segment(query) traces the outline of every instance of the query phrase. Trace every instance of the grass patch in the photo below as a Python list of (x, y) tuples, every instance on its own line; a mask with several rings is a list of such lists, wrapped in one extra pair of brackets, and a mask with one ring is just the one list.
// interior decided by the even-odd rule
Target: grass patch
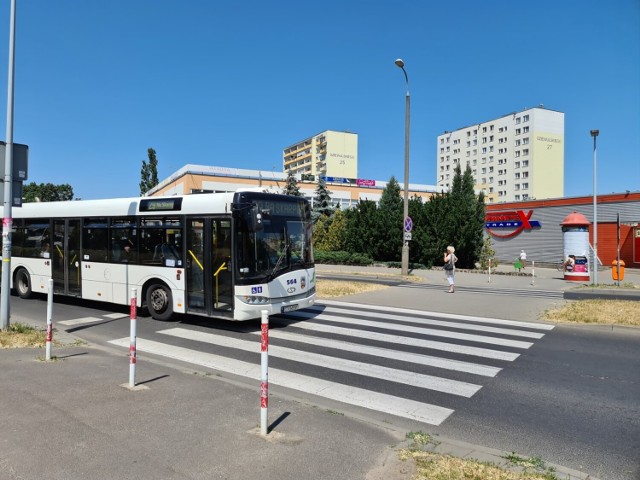
[(415, 462), (417, 473), (413, 480), (559, 480), (552, 469), (546, 468), (542, 462), (542, 471), (538, 471), (538, 466), (529, 466), (513, 463), (508, 457), (514, 469), (504, 468), (492, 463), (482, 462), (472, 459), (464, 459), (416, 449), (405, 449), (400, 451), (400, 460), (406, 460), (410, 459)]
[(41, 348), (45, 346), (46, 342), (46, 332), (24, 324), (18, 323), (11, 323), (7, 331), (0, 331), (0, 348), (23, 348), (27, 347), (34, 348)]
[(640, 326), (640, 302), (634, 301), (608, 300), (595, 299), (591, 300), (583, 300), (569, 303), (557, 309), (549, 310), (543, 313), (542, 319), (548, 321), (562, 323), (576, 323), (599, 324), (629, 326)]
[(371, 283), (335, 280), (325, 280), (319, 279), (316, 284), (316, 290), (318, 297), (323, 298), (339, 297), (342, 296), (382, 290), (387, 288), (389, 286)]

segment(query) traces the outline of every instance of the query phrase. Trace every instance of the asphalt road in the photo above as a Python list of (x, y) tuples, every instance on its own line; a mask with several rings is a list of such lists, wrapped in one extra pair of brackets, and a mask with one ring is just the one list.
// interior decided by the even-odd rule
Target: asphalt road
[[(524, 325), (509, 325), (508, 320), (536, 323), (535, 313), (565, 301), (552, 288), (515, 283), (486, 286), (476, 279), (467, 281), (454, 295), (447, 295), (439, 284), (401, 284), (384, 291), (349, 297), (350, 305), (330, 305), (326, 311), (317, 311), (309, 318), (294, 316), (271, 318), (273, 355), (269, 366), (276, 371), (290, 372), (333, 385), (348, 386), (354, 399), (360, 391), (372, 391), (383, 396), (377, 406), (327, 397), (311, 388), (303, 393), (285, 382), (273, 391), (371, 422), (407, 430), (418, 430), (507, 451), (518, 451), (609, 480), (640, 479), (640, 413), (637, 400), (640, 396), (639, 361), (640, 331), (629, 328), (557, 326), (547, 331)], [(138, 339), (161, 344), (162, 350), (179, 349), (173, 358), (154, 356), (182, 368), (196, 361), (187, 351), (202, 355), (214, 351), (233, 362), (259, 363), (258, 349), (247, 351), (245, 342), (258, 342), (259, 323), (212, 323), (185, 317), (179, 322), (157, 322), (145, 317), (138, 320)], [(128, 348), (128, 307), (64, 300), (55, 304), (55, 321), (76, 320), (64, 329), (90, 342), (122, 352)], [(498, 370), (495, 375), (448, 369), (444, 374), (441, 365), (417, 365), (406, 360), (403, 355), (428, 355), (443, 360)], [(12, 297), (12, 313), (19, 317), (43, 318), (46, 307), (44, 298), (26, 301)], [(389, 349), (381, 356), (373, 356), (371, 351), (346, 351), (340, 343), (329, 347), (321, 342), (340, 340), (367, 349)], [(518, 356), (512, 360), (469, 355), (470, 349), (484, 349)], [(451, 317), (460, 311), (468, 315), (478, 314), (507, 321), (481, 322)], [(440, 409), (424, 409), (424, 416), (403, 415), (410, 406), (434, 405)], [(501, 333), (472, 331), (478, 323), (483, 328), (512, 329)], [(448, 347), (411, 343), (425, 341), (457, 346), (460, 351), (449, 351)], [(430, 382), (432, 376), (452, 383), (435, 387), (418, 382)], [(522, 339), (516, 334), (538, 332), (540, 337)], [(309, 331), (307, 325), (338, 330)], [(154, 355), (141, 349), (140, 357), (151, 360)], [(391, 343), (389, 335), (400, 337), (400, 343)], [(525, 348), (516, 345), (523, 340), (532, 345)], [(334, 364), (321, 363), (322, 355)], [(357, 372), (350, 362), (360, 362)], [(412, 313), (397, 308), (416, 309)], [(490, 339), (467, 336), (486, 335)], [(321, 343), (306, 343), (313, 338)]]

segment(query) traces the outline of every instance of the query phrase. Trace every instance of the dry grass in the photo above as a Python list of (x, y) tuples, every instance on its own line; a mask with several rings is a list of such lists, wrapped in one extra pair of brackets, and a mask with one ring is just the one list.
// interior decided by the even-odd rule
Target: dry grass
[(24, 348), (28, 347), (33, 348), (41, 348), (45, 346), (46, 340), (46, 332), (34, 328), (20, 323), (10, 324), (8, 331), (0, 331), (0, 348)]
[(360, 282), (347, 281), (327, 280), (318, 279), (316, 286), (316, 289), (318, 297), (323, 298), (329, 298), (381, 290), (388, 288), (388, 286), (379, 284)]
[(606, 300), (593, 299), (595, 300), (583, 300), (569, 303), (560, 308), (548, 311), (543, 314), (542, 319), (553, 322), (564, 323), (586, 323), (611, 325), (640, 326), (640, 302), (634, 301)]
[(417, 473), (415, 480), (549, 480), (558, 478), (552, 471), (534, 472), (528, 471), (524, 472), (504, 469), (493, 464), (481, 462), (471, 459), (463, 459), (416, 449), (407, 449), (402, 451), (400, 455), (401, 460), (411, 459), (416, 463)]

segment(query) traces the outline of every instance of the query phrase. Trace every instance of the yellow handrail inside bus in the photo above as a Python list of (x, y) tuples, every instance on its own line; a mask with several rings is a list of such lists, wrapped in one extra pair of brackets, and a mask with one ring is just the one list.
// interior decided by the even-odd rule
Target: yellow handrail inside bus
[(193, 259), (201, 269), (202, 271), (204, 270), (203, 266), (199, 261), (195, 255), (191, 250), (188, 250), (188, 252), (191, 256)]
[(223, 270), (227, 270), (226, 266), (226, 262), (223, 262), (222, 264), (214, 274), (215, 280), (215, 291), (216, 297), (215, 304), (215, 308), (218, 308), (219, 301), (219, 296), (218, 277), (219, 273)]
[(58, 245), (55, 245), (55, 246), (58, 251), (61, 258), (64, 259), (64, 255), (62, 251)]

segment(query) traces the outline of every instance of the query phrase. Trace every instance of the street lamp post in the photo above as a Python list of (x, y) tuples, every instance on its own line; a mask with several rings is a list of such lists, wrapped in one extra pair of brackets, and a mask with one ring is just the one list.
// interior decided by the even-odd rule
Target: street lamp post
[(407, 90), (406, 91), (405, 126), (405, 144), (404, 167), (404, 189), (402, 237), (403, 241), (401, 265), (401, 271), (402, 275), (408, 275), (409, 259), (409, 241), (405, 236), (405, 224), (408, 218), (408, 198), (409, 176), (409, 149), (410, 127), (410, 102), (409, 81), (407, 73), (404, 67), (404, 61), (398, 58), (395, 63), (403, 72), (405, 77)]
[(600, 130), (591, 130), (590, 133), (593, 138), (593, 221), (594, 225), (593, 232), (593, 272), (592, 277), (594, 285), (597, 285), (598, 281), (597, 277), (598, 271), (598, 250), (597, 252), (598, 238), (597, 202), (596, 184), (597, 176), (596, 161), (597, 155), (596, 140)]

